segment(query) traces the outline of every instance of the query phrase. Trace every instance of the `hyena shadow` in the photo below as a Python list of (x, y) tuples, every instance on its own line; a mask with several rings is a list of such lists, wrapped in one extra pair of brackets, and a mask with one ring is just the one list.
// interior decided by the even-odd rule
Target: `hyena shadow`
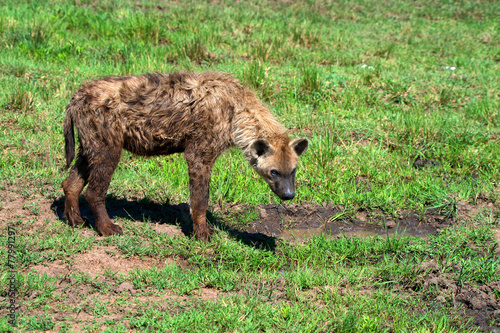
[[(191, 217), (189, 205), (187, 203), (171, 204), (168, 202), (161, 204), (154, 202), (146, 197), (142, 199), (132, 200), (117, 197), (109, 193), (106, 198), (106, 206), (111, 219), (118, 219), (122, 218), (131, 220), (137, 223), (166, 224), (180, 227), (183, 234), (187, 236), (193, 236), (193, 221)], [(276, 238), (260, 233), (251, 233), (233, 228), (224, 223), (223, 219), (215, 216), (209, 211), (207, 211), (207, 219), (211, 224), (243, 244), (259, 249), (274, 251), (276, 246)], [(96, 224), (90, 208), (84, 197), (80, 195), (80, 208), (81, 214), (86, 223), (86, 227), (96, 230)], [(52, 203), (51, 208), (61, 222), (66, 223), (64, 215), (64, 197), (59, 197)]]

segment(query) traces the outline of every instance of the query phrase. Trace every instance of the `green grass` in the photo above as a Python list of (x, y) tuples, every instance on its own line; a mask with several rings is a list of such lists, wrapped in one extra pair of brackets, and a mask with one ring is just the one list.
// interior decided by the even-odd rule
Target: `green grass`
[[(482, 214), (474, 224), (457, 225), (425, 240), (413, 238), (315, 238), (299, 244), (278, 241), (274, 250), (256, 249), (220, 232), (210, 244), (201, 244), (190, 238), (170, 237), (154, 231), (151, 224), (134, 222), (132, 218), (120, 218), (127, 235), (103, 239), (66, 227), (60, 222), (42, 222), (43, 227), (32, 228), (43, 215), (44, 206), (31, 200), (40, 196), (53, 201), (60, 193), (60, 182), (65, 178), (62, 127), (65, 106), (81, 83), (107, 75), (123, 75), (182, 70), (217, 70), (229, 72), (253, 89), (295, 137), (307, 136), (311, 147), (299, 161), (296, 202), (331, 202), (344, 208), (347, 215), (359, 210), (378, 211), (391, 215), (410, 210), (423, 214), (427, 209), (438, 209), (444, 216), (455, 217), (458, 203), (485, 196), (498, 207), (500, 174), (500, 84), (499, 2), (491, 1), (400, 2), (391, 0), (358, 2), (340, 1), (190, 1), (186, 2), (60, 1), (0, 1), (0, 191), (14, 191), (27, 202), (22, 207), (29, 219), (19, 215), (12, 220), (17, 229), (17, 263), (20, 271), (39, 263), (66, 262), (99, 246), (114, 246), (122, 256), (183, 260), (185, 266), (171, 262), (163, 268), (138, 269), (124, 275), (110, 273), (110, 281), (99, 285), (91, 276), (75, 276), (74, 286), (89, 286), (84, 292), (94, 296), (85, 311), (107, 319), (119, 311), (128, 324), (89, 322), (81, 330), (119, 332), (131, 330), (182, 331), (231, 331), (446, 332), (475, 330), (448, 302), (438, 308), (416, 294), (406, 294), (401, 286), (415, 286), (423, 274), (418, 268), (423, 261), (438, 260), (439, 269), (461, 283), (489, 283), (500, 278), (492, 228), (498, 226), (498, 209)], [(189, 198), (187, 168), (182, 156), (143, 158), (125, 152), (108, 191), (116, 198), (143, 198), (155, 203), (184, 203)], [(280, 202), (234, 148), (219, 158), (212, 173), (210, 205), (244, 204), (251, 206)], [(38, 292), (36, 300), (27, 301), (18, 322), (18, 330), (72, 330), (71, 322), (53, 319), (51, 308), (63, 301), (53, 278), (33, 273), (16, 276), (22, 298)], [(126, 280), (151, 297), (138, 300), (135, 294), (122, 301), (109, 289)], [(257, 218), (258, 213), (250, 208), (240, 213), (217, 213), (217, 218), (240, 226)], [(213, 300), (195, 296), (205, 287), (218, 291), (222, 297)], [(413, 163), (417, 157), (439, 162), (435, 167), (414, 168)], [(6, 237), (1, 238), (0, 258), (6, 254)], [(0, 317), (0, 331), (9, 331), (9, 324)], [(5, 212), (9, 202), (0, 198), (0, 212)], [(8, 272), (2, 265), (0, 278), (6, 282)], [(163, 302), (153, 296), (176, 294)]]

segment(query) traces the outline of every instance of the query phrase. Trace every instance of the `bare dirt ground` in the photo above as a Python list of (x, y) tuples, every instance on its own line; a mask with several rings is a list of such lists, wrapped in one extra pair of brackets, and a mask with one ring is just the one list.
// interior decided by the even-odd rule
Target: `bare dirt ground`
[[(474, 318), (474, 323), (487, 331), (499, 330), (499, 327), (492, 327), (490, 323), (500, 318), (500, 303), (497, 296), (500, 292), (500, 281), (494, 281), (488, 284), (472, 283), (466, 282), (460, 283), (456, 276), (443, 274), (438, 264), (435, 260), (421, 263), (420, 270), (426, 273), (423, 279), (411, 286), (407, 287), (407, 291), (411, 292), (415, 292), (432, 289), (439, 295), (432, 300), (438, 306), (444, 302), (452, 302), (454, 307), (458, 307), (461, 303), (466, 314)], [(460, 269), (458, 265), (454, 268)]]
[[(237, 205), (224, 208), (225, 212), (218, 207), (212, 210), (224, 213), (230, 211), (238, 213), (254, 208), (259, 216), (244, 227), (227, 226), (209, 213), (209, 219), (223, 231), (250, 244), (272, 248), (277, 238), (284, 238), (290, 241), (302, 241), (309, 237), (323, 233), (330, 237), (361, 237), (379, 235), (383, 237), (399, 235), (425, 236), (434, 233), (459, 221), (471, 219), (483, 208), (494, 208), (492, 203), (487, 200), (480, 200), (475, 206), (465, 202), (458, 203), (456, 216), (452, 218), (441, 215), (437, 210), (429, 211), (420, 217), (415, 212), (401, 212), (397, 217), (389, 217), (378, 211), (359, 211), (353, 216), (347, 216), (343, 208), (330, 203), (312, 204), (261, 205), (257, 207)], [(128, 282), (118, 284), (109, 273), (128, 275), (132, 270), (156, 267), (161, 269), (175, 259), (159, 260), (149, 257), (124, 256), (115, 246), (95, 246), (87, 252), (77, 254), (69, 261), (56, 260), (23, 268), (22, 273), (26, 274), (31, 271), (58, 278), (58, 284), (55, 293), (60, 296), (60, 304), (46, 304), (53, 307), (55, 321), (71, 321), (82, 327), (90, 322), (92, 318), (85, 310), (89, 305), (104, 302), (116, 305), (116, 311), (103, 316), (98, 320), (121, 320), (126, 310), (120, 302), (124, 297), (131, 301), (126, 307), (140, 307), (146, 302), (153, 303), (167, 311), (172, 300), (182, 301), (190, 297), (217, 299), (222, 292), (208, 288), (201, 288), (195, 295), (181, 296), (166, 291), (163, 295), (142, 294)], [(444, 302), (451, 302), (474, 318), (474, 322), (486, 331), (497, 328), (489, 326), (493, 319), (500, 319), (500, 304), (497, 297), (500, 293), (500, 282), (496, 281), (487, 285), (467, 283), (459, 284), (456, 276), (444, 276), (435, 261), (423, 262), (419, 270), (425, 273), (416, 285), (401, 287), (401, 293), (415, 293), (430, 289), (437, 291), (429, 302), (438, 306)], [(64, 199), (60, 196), (56, 198), (52, 197), (53, 189), (48, 186), (45, 197), (38, 193), (24, 194), (14, 188), (0, 191), (1, 202), (0, 213), (0, 228), (5, 233), (8, 223), (17, 221), (30, 222), (19, 225), (18, 233), (24, 237), (46, 227), (47, 223), (64, 223), (62, 216)], [(170, 205), (132, 199), (121, 199), (110, 196), (107, 200), (111, 218), (128, 217), (140, 223), (146, 219), (154, 224), (155, 232), (181, 236), (191, 235), (192, 230), (188, 204)], [(74, 273), (87, 274), (95, 279), (95, 284), (73, 284), (70, 275)], [(19, 310), (26, 313), (39, 295), (34, 293), (25, 297)], [(99, 293), (99, 282), (114, 282), (112, 292), (103, 295)], [(82, 214), (92, 224), (93, 219), (86, 203), (82, 201)], [(90, 227), (79, 230), (85, 237), (96, 234)], [(500, 229), (496, 229), (496, 237), (500, 244)], [(6, 301), (6, 295), (0, 295), (0, 304)], [(68, 310), (60, 312), (60, 305), (65, 305)], [(3, 308), (0, 315), (6, 315), (7, 309)], [(278, 280), (275, 290), (280, 291)]]

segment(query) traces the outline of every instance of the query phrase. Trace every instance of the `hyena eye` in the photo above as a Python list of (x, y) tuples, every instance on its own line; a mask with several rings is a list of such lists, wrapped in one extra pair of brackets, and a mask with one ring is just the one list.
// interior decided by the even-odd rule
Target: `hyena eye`
[(271, 170), (270, 175), (271, 173), (271, 176), (275, 177), (279, 175), (279, 172), (276, 170)]
[(296, 170), (298, 169), (294, 168), (291, 173), (293, 175), (297, 174), (296, 173)]

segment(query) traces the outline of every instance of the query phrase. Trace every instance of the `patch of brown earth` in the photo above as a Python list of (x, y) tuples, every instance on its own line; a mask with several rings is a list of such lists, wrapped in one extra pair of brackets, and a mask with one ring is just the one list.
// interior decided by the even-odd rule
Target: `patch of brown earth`
[(165, 266), (175, 261), (171, 259), (161, 260), (149, 257), (128, 257), (122, 254), (120, 250), (115, 246), (101, 246), (84, 253), (78, 254), (73, 258), (64, 262), (60, 260), (34, 265), (27, 269), (31, 271), (35, 271), (40, 274), (45, 274), (49, 276), (59, 277), (70, 274), (75, 272), (79, 272), (87, 274), (99, 281), (105, 280), (105, 272), (119, 273), (126, 275), (130, 273), (133, 269), (143, 269), (155, 267), (162, 270)]
[(95, 276), (100, 277), (104, 274), (105, 271), (116, 272), (126, 275), (134, 269), (143, 269), (155, 267), (161, 269), (165, 267), (165, 262), (155, 258), (147, 257), (137, 258), (139, 257), (125, 257), (117, 247), (113, 246), (106, 246), (97, 248), (85, 253), (77, 255), (74, 260), (73, 269), (82, 272), (86, 273), (93, 277)]
[(181, 237), (185, 237), (184, 233), (182, 232), (180, 228), (168, 224), (164, 224), (156, 223), (155, 224), (152, 228), (154, 230), (158, 233), (161, 233), (166, 235), (170, 237), (178, 236)]
[[(66, 277), (56, 283), (56, 288), (53, 292), (52, 301), (46, 302), (44, 307), (37, 307), (30, 309), (32, 303), (37, 303), (38, 293), (34, 292), (24, 298), (18, 311), (35, 315), (43, 315), (47, 312), (43, 309), (49, 307), (57, 328), (62, 323), (70, 324), (73, 331), (83, 331), (83, 326), (108, 322), (105, 327), (109, 329), (109, 321), (120, 321), (125, 327), (130, 328), (128, 320), (123, 320), (130, 314), (142, 313), (144, 309), (152, 307), (159, 311), (174, 314), (179, 311), (179, 304), (182, 304), (182, 310), (192, 306), (192, 299), (212, 301), (219, 299), (223, 292), (208, 288), (202, 288), (190, 295), (179, 295), (169, 291), (158, 292), (157, 290), (136, 290), (131, 282), (124, 282), (104, 293), (98, 288), (89, 284), (76, 283), (72, 277)], [(98, 314), (99, 307), (104, 305), (108, 310)], [(0, 309), (0, 315), (5, 315), (4, 311)]]
[[(430, 297), (435, 297), (435, 301), (441, 303), (447, 303), (455, 307), (463, 306), (467, 315), (474, 317), (474, 324), (480, 326), (483, 331), (500, 331), (500, 281), (494, 281), (488, 284), (473, 282), (461, 282), (455, 274), (447, 274), (443, 273), (443, 268), (434, 259), (420, 264), (420, 270), (423, 274), (419, 281), (408, 289), (416, 292), (427, 291)], [(457, 265), (443, 263), (445, 268), (451, 265), (455, 266), (454, 269), (460, 271), (460, 267)]]
[(497, 227), (495, 230), (495, 236), (494, 236), (499, 248), (500, 248), (500, 227)]
[[(0, 191), (0, 229), (6, 228), (8, 223), (17, 223), (18, 221), (25, 222), (30, 221), (29, 228), (31, 232), (44, 227), (43, 221), (47, 219), (57, 221), (56, 217), (51, 209), (52, 200), (43, 196), (39, 193), (26, 193), (22, 195), (18, 193), (19, 189), (13, 189)], [(47, 191), (53, 191), (52, 186), (47, 186)]]

